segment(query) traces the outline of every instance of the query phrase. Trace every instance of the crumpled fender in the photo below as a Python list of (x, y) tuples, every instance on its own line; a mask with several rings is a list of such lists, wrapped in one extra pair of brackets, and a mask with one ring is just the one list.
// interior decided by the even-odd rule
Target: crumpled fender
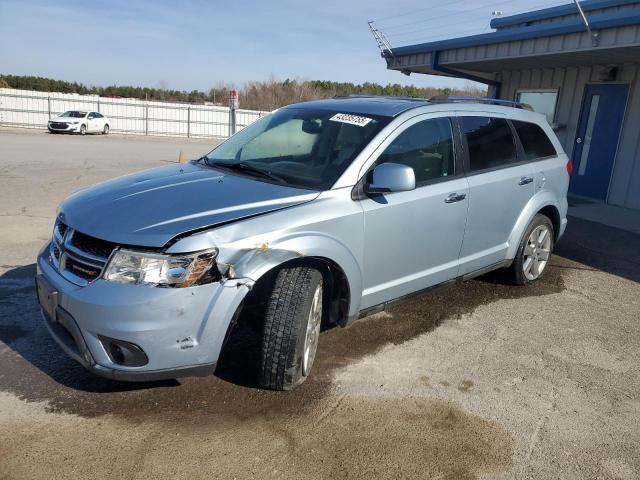
[(256, 282), (265, 274), (274, 268), (288, 261), (303, 258), (321, 258), (330, 260), (342, 269), (348, 281), (350, 295), (349, 310), (349, 317), (357, 314), (360, 307), (362, 287), (362, 273), (354, 255), (346, 246), (333, 237), (317, 232), (309, 232), (280, 238), (255, 245), (229, 245), (221, 247), (217, 260), (219, 268), (224, 277), (242, 283), (244, 279), (251, 284)]

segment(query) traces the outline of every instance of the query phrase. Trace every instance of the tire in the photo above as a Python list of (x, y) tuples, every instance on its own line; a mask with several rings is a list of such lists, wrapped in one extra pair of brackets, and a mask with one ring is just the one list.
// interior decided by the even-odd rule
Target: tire
[(87, 129), (86, 125), (82, 124), (80, 128), (80, 133), (81, 135), (85, 135), (87, 130)]
[(109, 132), (110, 128), (108, 124), (105, 124), (102, 132), (103, 135), (107, 135)]
[(517, 285), (525, 285), (538, 280), (542, 277), (544, 271), (554, 247), (554, 228), (550, 219), (543, 214), (537, 214), (533, 219), (526, 230), (520, 242), (516, 256), (509, 270), (509, 276), (511, 281)]
[(264, 324), (261, 357), (260, 382), (263, 387), (275, 390), (290, 390), (305, 380), (309, 374), (315, 357), (322, 318), (322, 307), (323, 289), (322, 274), (315, 269), (303, 267), (283, 268), (277, 275), (273, 289), (268, 300)]

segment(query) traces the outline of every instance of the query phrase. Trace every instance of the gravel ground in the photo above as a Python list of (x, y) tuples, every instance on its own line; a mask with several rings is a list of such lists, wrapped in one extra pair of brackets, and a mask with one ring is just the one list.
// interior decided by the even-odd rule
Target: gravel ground
[(0, 479), (101, 478), (288, 478), (295, 479), (340, 478), (521, 479), (635, 479), (640, 477), (640, 352), (640, 236), (571, 218), (567, 232), (542, 281), (525, 289), (503, 285), (495, 275), (424, 294), (346, 328), (323, 332), (312, 377), (300, 388), (287, 394), (256, 389), (253, 374), (259, 335), (249, 326), (243, 326), (229, 344), (214, 377), (142, 384), (117, 383), (92, 376), (65, 356), (48, 336), (40, 321), (33, 287), (34, 259), (39, 248), (49, 237), (56, 206), (69, 192), (108, 178), (177, 160), (180, 149), (191, 159), (209, 150), (213, 142), (163, 138), (48, 135), (42, 132), (0, 129), (0, 388)]

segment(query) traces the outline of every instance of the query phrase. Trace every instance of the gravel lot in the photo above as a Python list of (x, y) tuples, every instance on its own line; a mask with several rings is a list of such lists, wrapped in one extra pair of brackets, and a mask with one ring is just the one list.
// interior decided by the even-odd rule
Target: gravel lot
[(541, 283), (525, 288), (510, 287), (491, 276), (425, 294), (346, 328), (323, 332), (313, 376), (300, 388), (287, 394), (255, 389), (252, 366), (258, 339), (247, 327), (229, 345), (215, 377), (143, 384), (122, 384), (94, 377), (66, 357), (49, 338), (40, 321), (33, 287), (34, 261), (38, 249), (49, 238), (56, 205), (72, 191), (98, 181), (176, 160), (181, 149), (191, 159), (211, 149), (212, 141), (115, 136), (68, 136), (0, 128), (0, 427), (0, 479), (101, 478), (288, 478), (297, 479), (338, 478), (523, 479), (637, 479), (640, 475), (640, 322), (640, 237), (574, 218)]

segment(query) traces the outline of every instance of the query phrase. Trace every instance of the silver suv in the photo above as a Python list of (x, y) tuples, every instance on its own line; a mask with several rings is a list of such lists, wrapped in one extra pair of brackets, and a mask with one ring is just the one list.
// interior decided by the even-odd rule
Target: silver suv
[(270, 389), (290, 389), (310, 375), (322, 325), (347, 325), (401, 297), (453, 281), (466, 280), (494, 269), (508, 269), (514, 283), (522, 286), (541, 277), (555, 243), (566, 229), (567, 193), (571, 164), (544, 116), (507, 101), (449, 99), (427, 100), (372, 97), (354, 97), (294, 104), (267, 115), (225, 141), (206, 156), (187, 164), (167, 166), (109, 181), (71, 195), (60, 205), (51, 239), (38, 256), (37, 290), (47, 328), (66, 353), (95, 373), (116, 379), (137, 381), (212, 373), (225, 341), (243, 309), (253, 305), (263, 305), (260, 383)]

